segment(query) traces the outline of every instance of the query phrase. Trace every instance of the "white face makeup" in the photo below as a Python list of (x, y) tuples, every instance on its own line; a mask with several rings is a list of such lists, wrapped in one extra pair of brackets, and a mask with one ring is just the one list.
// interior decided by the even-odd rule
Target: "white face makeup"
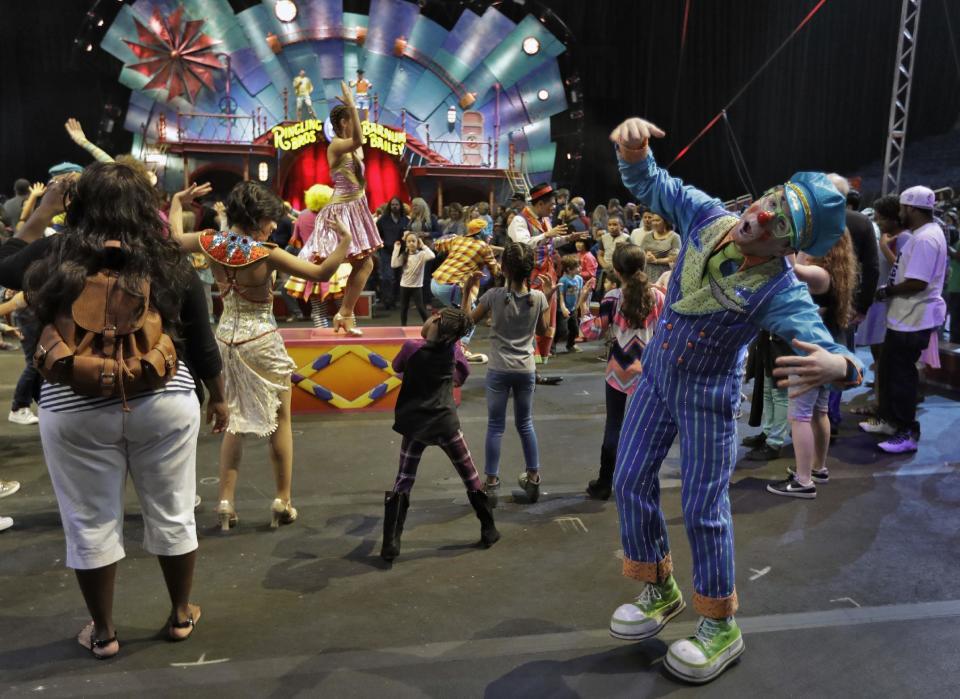
[(792, 229), (783, 187), (778, 187), (769, 191), (753, 203), (743, 214), (740, 222), (732, 231), (733, 241), (744, 254), (759, 256), (774, 256), (786, 254), (789, 250), (789, 244)]

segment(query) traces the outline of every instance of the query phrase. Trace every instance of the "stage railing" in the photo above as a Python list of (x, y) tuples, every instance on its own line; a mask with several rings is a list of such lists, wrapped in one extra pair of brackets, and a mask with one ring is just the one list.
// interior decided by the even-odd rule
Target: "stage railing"
[[(252, 143), (267, 130), (267, 119), (259, 106), (253, 114), (233, 114), (194, 112), (177, 112), (176, 129), (177, 142), (245, 144)], [(166, 119), (158, 119), (157, 134), (158, 142), (166, 142)], [(209, 137), (192, 134), (202, 134), (209, 129), (211, 121), (216, 122)], [(201, 122), (197, 128), (192, 128), (197, 126), (197, 119)], [(227, 127), (224, 133), (220, 127)]]

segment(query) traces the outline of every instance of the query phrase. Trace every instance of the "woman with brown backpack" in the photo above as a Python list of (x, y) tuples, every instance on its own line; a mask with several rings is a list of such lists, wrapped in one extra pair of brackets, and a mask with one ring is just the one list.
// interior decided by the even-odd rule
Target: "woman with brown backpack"
[[(123, 541), (124, 490), (128, 473), (132, 477), (144, 519), (144, 549), (158, 557), (172, 604), (164, 635), (170, 641), (186, 640), (200, 617), (200, 607), (189, 603), (198, 544), (194, 516), (196, 442), (200, 426), (199, 379), (211, 393), (206, 415), (217, 433), (225, 428), (227, 419), (219, 354), (209, 326), (203, 289), (184, 252), (170, 237), (158, 213), (159, 195), (140, 171), (120, 163), (98, 163), (88, 167), (75, 182), (55, 181), (26, 225), (0, 251), (0, 285), (26, 290), (27, 301), (44, 327), (34, 360), (45, 379), (40, 398), (40, 438), (66, 533), (67, 566), (73, 568), (92, 619), (77, 638), (98, 660), (116, 655), (120, 649), (112, 612), (117, 562), (125, 556)], [(66, 230), (59, 235), (43, 239), (43, 229), (66, 202)]]

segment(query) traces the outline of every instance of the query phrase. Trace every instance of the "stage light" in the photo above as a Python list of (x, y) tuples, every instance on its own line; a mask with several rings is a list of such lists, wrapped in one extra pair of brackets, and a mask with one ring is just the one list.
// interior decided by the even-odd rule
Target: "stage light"
[(546, 89), (542, 89), (538, 91), (537, 95), (538, 99), (542, 101), (546, 101), (549, 97), (549, 93)]
[(457, 118), (457, 114), (455, 106), (451, 105), (450, 106), (447, 111), (447, 121), (448, 125), (452, 126), (456, 124)]
[(96, 26), (98, 27), (102, 27), (104, 25), (104, 21), (103, 19), (99, 19), (97, 22)]
[(269, 178), (269, 170), (267, 162), (261, 162), (258, 167), (258, 179), (262, 182), (266, 182)]
[(571, 160), (572, 158), (572, 156), (570, 152), (567, 152), (566, 154), (566, 158), (567, 160)]
[(93, 46), (92, 44), (88, 44), (85, 48), (86, 51), (88, 52), (92, 52), (93, 48)]
[(295, 3), (291, 0), (278, 0), (275, 5), (275, 14), (278, 20), (282, 22), (291, 22), (296, 18), (298, 9)]
[(522, 50), (528, 55), (532, 56), (538, 53), (540, 49), (540, 44), (539, 40), (532, 36), (527, 36), (522, 43)]

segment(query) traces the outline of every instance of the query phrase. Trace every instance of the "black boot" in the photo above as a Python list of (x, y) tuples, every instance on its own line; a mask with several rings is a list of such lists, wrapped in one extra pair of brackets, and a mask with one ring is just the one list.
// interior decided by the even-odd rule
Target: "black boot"
[(393, 561), (400, 553), (401, 537), (409, 504), (409, 494), (390, 491), (386, 491), (385, 496), (385, 511), (383, 531), (383, 540), (380, 556), (387, 561)]
[(489, 502), (487, 494), (482, 491), (468, 491), (468, 498), (481, 524), (481, 538), (480, 543), (484, 548), (488, 548), (500, 539), (500, 535), (495, 526), (492, 509)]
[(615, 449), (602, 448), (601, 453), (601, 463), (597, 479), (590, 481), (586, 489), (590, 498), (601, 500), (608, 500), (612, 493), (612, 486), (616, 460), (617, 456)]
[(602, 478), (589, 481), (586, 491), (592, 499), (604, 500), (608, 500), (612, 493), (612, 484), (603, 482)]

